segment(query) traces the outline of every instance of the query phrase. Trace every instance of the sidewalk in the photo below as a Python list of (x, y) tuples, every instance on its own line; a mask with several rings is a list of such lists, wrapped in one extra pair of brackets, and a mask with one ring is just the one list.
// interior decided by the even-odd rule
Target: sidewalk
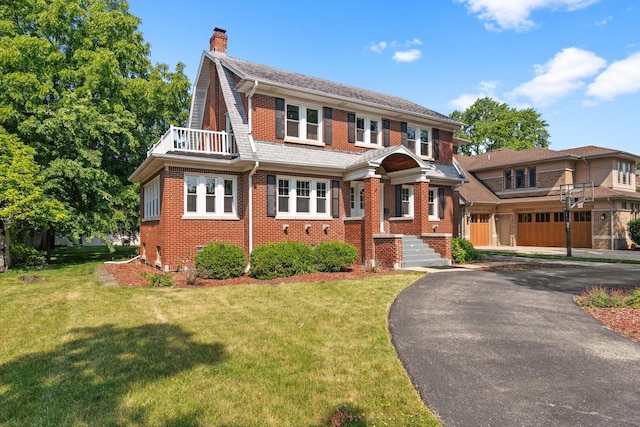
[[(583, 258), (597, 258), (617, 260), (631, 260), (640, 262), (640, 250), (612, 250), (582, 249), (572, 248), (572, 257)], [(538, 255), (543, 255), (566, 256), (567, 252), (566, 248), (554, 247), (540, 247), (518, 246), (478, 246), (474, 248), (481, 251), (490, 251), (510, 253)]]

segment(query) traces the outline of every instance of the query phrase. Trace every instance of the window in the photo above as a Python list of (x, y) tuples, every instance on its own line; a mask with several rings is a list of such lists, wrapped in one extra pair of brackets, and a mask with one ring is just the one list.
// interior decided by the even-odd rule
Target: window
[(512, 177), (511, 170), (507, 170), (505, 171), (504, 172), (504, 189), (511, 189), (512, 187)]
[(565, 213), (563, 212), (554, 212), (554, 222), (565, 222)]
[(402, 215), (404, 217), (413, 217), (414, 213), (413, 204), (414, 206), (414, 191), (413, 186), (402, 186), (401, 191)]
[(516, 188), (518, 189), (525, 188), (525, 173), (524, 169), (517, 169), (515, 172), (515, 180)]
[(522, 213), (518, 214), (518, 222), (523, 223), (531, 223), (532, 221), (532, 214), (530, 213)]
[(437, 188), (430, 188), (428, 195), (428, 213), (430, 221), (439, 220), (438, 203), (438, 193)]
[(431, 147), (428, 128), (421, 128), (410, 124), (407, 128), (407, 148), (413, 151), (417, 154), (424, 157), (431, 157)]
[(574, 222), (590, 222), (591, 220), (591, 211), (575, 211), (574, 214)]
[(536, 167), (530, 167), (528, 168), (529, 178), (529, 187), (531, 188), (535, 188), (537, 184), (536, 183)]
[(536, 222), (539, 223), (546, 222), (550, 222), (550, 213), (536, 213)]
[(488, 214), (471, 214), (470, 222), (475, 223), (488, 223), (489, 221), (490, 215)]
[(379, 120), (362, 117), (357, 116), (356, 119), (356, 142), (359, 143), (380, 145), (380, 124)]
[(321, 120), (319, 108), (314, 108), (300, 105), (286, 104), (286, 137), (289, 139), (295, 139), (316, 141), (320, 141), (320, 120)]
[(350, 190), (350, 217), (360, 217), (364, 216), (364, 184), (361, 182), (352, 182)]
[(230, 177), (207, 175), (199, 175), (185, 174), (184, 180), (185, 184), (185, 216), (236, 216), (236, 177)]
[(160, 216), (160, 181), (158, 177), (152, 181), (144, 186), (144, 191), (143, 195), (144, 199), (144, 207), (143, 212), (144, 218), (156, 218)]
[(278, 179), (278, 194), (277, 211), (280, 216), (286, 215), (293, 216), (297, 215), (304, 216), (312, 216), (327, 217), (329, 213), (329, 205), (327, 196), (329, 185), (328, 181), (322, 180), (318, 180), (283, 177)]

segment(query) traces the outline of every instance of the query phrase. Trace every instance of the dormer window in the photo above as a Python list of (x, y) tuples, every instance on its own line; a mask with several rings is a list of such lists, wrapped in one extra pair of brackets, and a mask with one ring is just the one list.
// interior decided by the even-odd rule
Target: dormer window
[(320, 109), (316, 107), (312, 107), (299, 104), (293, 104), (287, 103), (286, 108), (286, 138), (289, 140), (302, 140), (320, 142), (321, 138), (321, 129), (320, 122), (321, 120)]

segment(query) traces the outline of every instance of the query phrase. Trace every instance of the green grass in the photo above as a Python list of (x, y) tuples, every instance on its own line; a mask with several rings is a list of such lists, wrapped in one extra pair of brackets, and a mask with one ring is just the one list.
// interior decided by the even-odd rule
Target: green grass
[(26, 283), (19, 280), (21, 273), (0, 274), (0, 426), (46, 425), (145, 426), (328, 426), (331, 415), (342, 407), (352, 416), (348, 425), (388, 425), (392, 426), (437, 425), (436, 419), (423, 405), (395, 353), (387, 331), (387, 309), (397, 293), (421, 276), (417, 273), (380, 276), (364, 280), (182, 289), (100, 286), (93, 272), (100, 263), (91, 262), (73, 265), (64, 262), (61, 267), (28, 273), (40, 276), (45, 281)]
[(510, 252), (479, 250), (477, 251), (485, 255), (505, 256), (540, 259), (559, 260), (565, 260), (591, 262), (606, 263), (617, 264), (621, 263), (626, 264), (640, 264), (640, 261), (636, 260), (617, 259), (605, 258), (571, 257), (559, 255), (541, 254), (525, 254)]

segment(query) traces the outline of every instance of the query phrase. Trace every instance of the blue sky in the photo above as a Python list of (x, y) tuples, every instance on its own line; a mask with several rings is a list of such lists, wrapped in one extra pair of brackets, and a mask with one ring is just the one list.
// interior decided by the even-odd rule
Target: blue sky
[(229, 56), (402, 97), (447, 115), (456, 109), (463, 110), (479, 97), (490, 96), (517, 108), (534, 107), (549, 124), (551, 148), (556, 150), (586, 145), (596, 145), (640, 154), (640, 0), (519, 0), (337, 1), (209, 1), (129, 0), (130, 11), (142, 19), (141, 31), (151, 47), (151, 61), (166, 63), (173, 69), (179, 61), (187, 65), (186, 72), (193, 84), (203, 50), (208, 49), (213, 27), (227, 29)]

